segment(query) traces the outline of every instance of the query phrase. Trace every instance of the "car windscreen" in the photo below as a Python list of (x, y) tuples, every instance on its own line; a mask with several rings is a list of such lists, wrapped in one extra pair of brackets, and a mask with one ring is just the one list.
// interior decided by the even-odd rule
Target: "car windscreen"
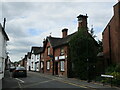
[(23, 67), (17, 67), (16, 70), (25, 70), (25, 68)]

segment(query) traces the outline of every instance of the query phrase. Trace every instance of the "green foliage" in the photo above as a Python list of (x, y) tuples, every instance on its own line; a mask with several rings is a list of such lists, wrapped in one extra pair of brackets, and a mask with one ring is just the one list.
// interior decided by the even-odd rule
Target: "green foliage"
[[(88, 63), (90, 63), (88, 64), (92, 66), (94, 65), (97, 53), (97, 52), (94, 40), (90, 34), (88, 34), (87, 30), (84, 28), (80, 28), (82, 29), (79, 29), (77, 33), (71, 38), (70, 43), (70, 53), (71, 59), (74, 65), (73, 71), (76, 75), (78, 77), (82, 79), (87, 79), (88, 72), (87, 71)], [(89, 61), (86, 60), (88, 59)]]
[(108, 67), (105, 71), (107, 73), (111, 73), (115, 71), (115, 69), (116, 65), (112, 65)]
[[(105, 74), (114, 76), (114, 78), (112, 80), (112, 84), (116, 85), (120, 85), (120, 64), (116, 64), (118, 65), (113, 65), (109, 67), (106, 69), (106, 73)], [(102, 80), (102, 82), (106, 83), (110, 83), (111, 82), (109, 78), (104, 78), (106, 79)]]
[(103, 52), (103, 44), (101, 40), (98, 40), (99, 48), (99, 52)]

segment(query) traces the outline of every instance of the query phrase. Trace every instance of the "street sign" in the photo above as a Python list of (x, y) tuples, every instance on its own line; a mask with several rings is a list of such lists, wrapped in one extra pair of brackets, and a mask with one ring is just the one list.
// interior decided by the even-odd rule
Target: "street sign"
[(112, 78), (114, 77), (111, 75), (103, 75), (102, 73), (101, 77), (105, 77)]

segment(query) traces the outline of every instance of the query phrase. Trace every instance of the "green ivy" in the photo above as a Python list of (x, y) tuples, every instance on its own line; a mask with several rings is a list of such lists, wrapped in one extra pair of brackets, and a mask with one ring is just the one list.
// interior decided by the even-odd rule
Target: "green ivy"
[[(80, 28), (76, 34), (71, 38), (70, 43), (70, 51), (71, 61), (73, 62), (74, 66), (73, 71), (75, 76), (76, 76), (82, 79), (87, 79), (88, 77), (88, 75), (92, 76), (94, 76), (89, 74), (93, 74), (92, 71), (93, 73), (93, 66), (94, 66), (96, 61), (97, 51), (95, 43), (92, 37), (85, 28)], [(89, 72), (87, 69), (89, 66)], [(93, 77), (89, 77), (92, 78), (93, 78)], [(87, 60), (88, 58), (88, 62)]]

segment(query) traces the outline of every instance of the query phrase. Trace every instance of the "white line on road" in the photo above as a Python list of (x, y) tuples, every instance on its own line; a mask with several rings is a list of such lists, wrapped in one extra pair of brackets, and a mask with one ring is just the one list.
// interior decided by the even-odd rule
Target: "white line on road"
[(19, 82), (18, 83), (20, 89), (21, 87), (21, 86)]
[(22, 83), (26, 83), (22, 80), (17, 78), (14, 78), (17, 80), (21, 82)]

